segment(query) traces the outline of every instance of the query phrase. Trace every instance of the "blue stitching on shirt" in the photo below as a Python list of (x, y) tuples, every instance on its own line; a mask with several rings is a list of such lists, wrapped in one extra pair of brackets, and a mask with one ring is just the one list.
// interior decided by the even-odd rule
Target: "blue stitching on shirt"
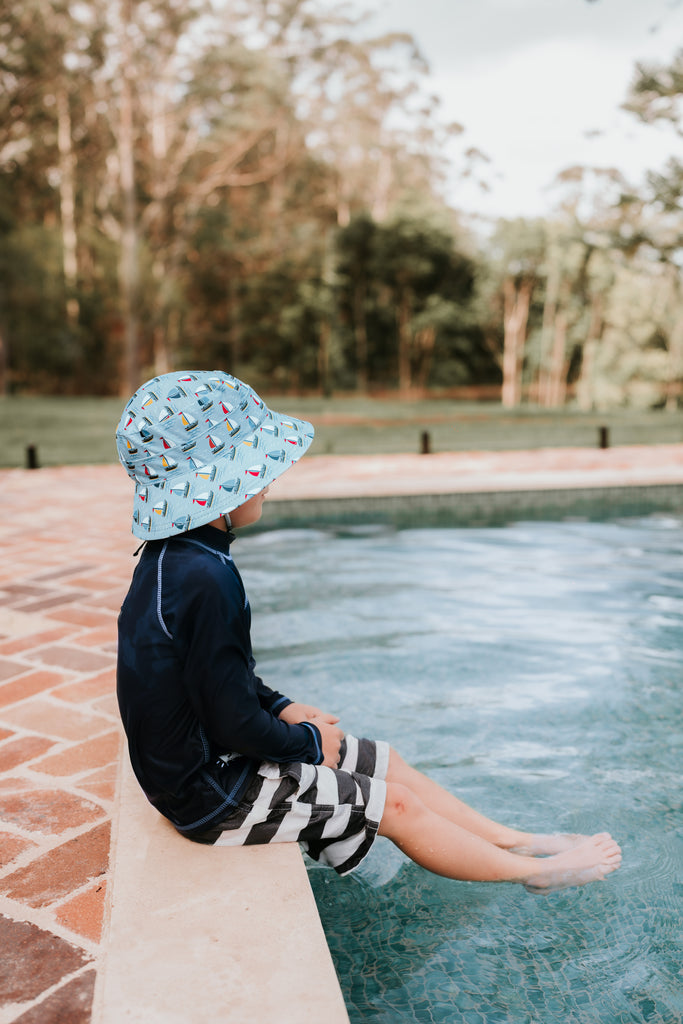
[(318, 759), (313, 763), (320, 764), (324, 759), (323, 752), (318, 739), (318, 733), (315, 727), (311, 724), (307, 722), (300, 723), (311, 732), (314, 738)]
[(204, 757), (204, 764), (208, 763), (210, 758), (210, 746), (204, 728), (204, 726), (200, 723), (199, 729), (201, 741), (202, 741)]
[(163, 631), (170, 640), (174, 638), (167, 628), (162, 615), (162, 564), (164, 555), (167, 547), (168, 540), (164, 544), (159, 556), (157, 571), (157, 617)]
[(247, 764), (235, 784), (230, 794), (226, 794), (214, 779), (205, 771), (201, 774), (217, 792), (226, 798), (221, 805), (213, 811), (197, 821), (187, 825), (175, 825), (176, 829), (181, 832), (195, 829), (207, 824), (222, 812), (229, 807), (235, 807), (237, 803), (235, 795), (238, 791), (251, 770), (250, 764)]

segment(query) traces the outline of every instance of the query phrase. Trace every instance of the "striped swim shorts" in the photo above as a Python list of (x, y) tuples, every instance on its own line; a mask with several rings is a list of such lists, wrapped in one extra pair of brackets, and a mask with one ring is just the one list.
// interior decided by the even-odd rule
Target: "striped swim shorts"
[(389, 749), (388, 743), (356, 738), (347, 734), (342, 743), (339, 765), (336, 769), (302, 763), (280, 764), (263, 762), (234, 813), (212, 826), (211, 833), (219, 833), (213, 845), (224, 846), (266, 844), (272, 842), (298, 842), (310, 857), (332, 867), (341, 875), (351, 872), (368, 853), (377, 833), (385, 804)]

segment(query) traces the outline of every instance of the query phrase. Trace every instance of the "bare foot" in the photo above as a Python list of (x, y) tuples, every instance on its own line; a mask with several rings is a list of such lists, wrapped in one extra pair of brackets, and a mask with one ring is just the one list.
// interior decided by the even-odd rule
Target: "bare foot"
[(616, 870), (621, 864), (621, 848), (606, 832), (586, 839), (579, 845), (536, 862), (527, 877), (520, 879), (527, 889), (532, 892), (545, 893), (573, 886), (580, 886), (590, 882), (602, 880), (610, 873)]
[[(509, 848), (509, 852), (529, 856), (545, 856), (557, 854), (575, 848), (592, 837), (581, 834), (557, 834), (525, 834), (524, 841)], [(605, 832), (602, 836), (609, 836)]]

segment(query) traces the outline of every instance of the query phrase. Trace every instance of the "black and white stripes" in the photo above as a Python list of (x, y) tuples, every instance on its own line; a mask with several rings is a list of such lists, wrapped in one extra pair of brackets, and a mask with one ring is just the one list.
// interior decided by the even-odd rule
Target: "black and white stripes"
[(340, 874), (346, 874), (355, 868), (367, 854), (375, 838), (384, 809), (389, 752), (388, 744), (347, 735), (343, 742), (338, 769), (301, 763), (279, 764), (264, 762), (236, 811), (211, 829), (211, 836), (201, 836), (203, 841), (215, 841), (215, 845), (248, 845), (296, 841), (314, 859), (331, 866)]

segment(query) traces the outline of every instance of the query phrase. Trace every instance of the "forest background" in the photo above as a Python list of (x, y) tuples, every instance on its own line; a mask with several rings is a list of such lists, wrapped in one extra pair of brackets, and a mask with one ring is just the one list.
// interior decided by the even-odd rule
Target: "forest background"
[[(553, 217), (503, 221), (476, 235), (445, 195), (445, 153), (463, 128), (445, 122), (429, 87), (429, 71), (410, 35), (371, 35), (369, 23), (346, 7), (312, 0), (53, 0), (2, 0), (0, 24), (0, 395), (128, 395), (147, 377), (186, 366), (226, 368), (266, 393), (450, 395), (499, 399), (507, 409), (527, 402), (547, 409), (678, 408), (683, 394), (682, 164), (674, 157), (635, 192), (614, 168), (569, 167), (560, 177), (564, 198)], [(625, 107), (645, 124), (667, 121), (682, 134), (683, 50), (666, 66), (636, 67)], [(464, 149), (460, 173), (471, 178), (485, 155)]]

